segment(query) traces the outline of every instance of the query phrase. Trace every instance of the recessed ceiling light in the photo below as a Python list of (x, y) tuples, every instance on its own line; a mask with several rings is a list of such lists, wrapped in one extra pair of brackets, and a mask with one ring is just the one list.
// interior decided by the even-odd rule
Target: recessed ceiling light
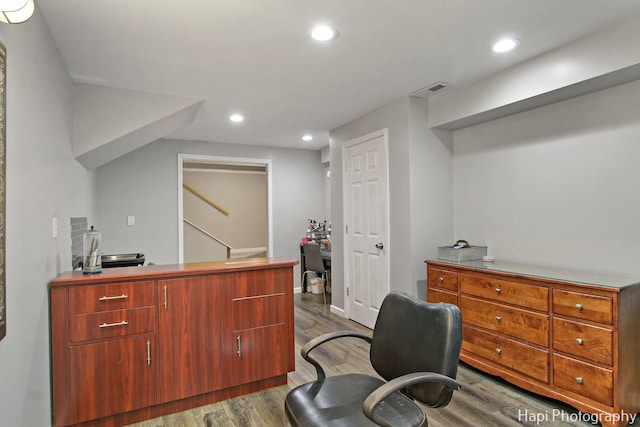
[(334, 28), (330, 26), (324, 24), (320, 24), (313, 27), (310, 31), (310, 35), (314, 40), (321, 41), (329, 41), (335, 39), (338, 35), (338, 31)]
[(313, 137), (310, 135), (307, 134), (302, 137), (303, 142), (304, 141), (308, 141), (306, 142), (313, 140)]
[(244, 117), (240, 114), (233, 114), (230, 116), (230, 120), (233, 122), (238, 123), (243, 121), (244, 119)]
[(509, 51), (513, 49), (518, 46), (519, 40), (515, 38), (504, 38), (495, 43), (492, 48), (495, 53), (501, 53)]

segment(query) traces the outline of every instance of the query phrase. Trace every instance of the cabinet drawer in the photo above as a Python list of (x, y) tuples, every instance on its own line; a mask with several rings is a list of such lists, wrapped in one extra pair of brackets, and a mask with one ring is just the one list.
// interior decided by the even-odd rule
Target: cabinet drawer
[(114, 284), (90, 286), (73, 287), (69, 289), (69, 310), (70, 314), (75, 314), (114, 310), (155, 305), (155, 293), (154, 281), (140, 281)]
[(554, 365), (553, 370), (554, 380), (554, 384), (559, 387), (572, 391), (597, 401), (609, 406), (613, 406), (613, 372), (608, 369), (566, 357), (554, 354), (553, 361)]
[(428, 284), (429, 288), (438, 287), (456, 291), (458, 290), (458, 273), (446, 270), (439, 269), (435, 268), (428, 268)]
[(613, 324), (613, 298), (587, 294), (560, 290), (553, 290), (553, 309), (554, 313), (597, 322), (609, 324)]
[(468, 326), (464, 324), (463, 329), (463, 334), (462, 349), (521, 373), (546, 383), (549, 383), (549, 354), (547, 351)]
[(246, 329), (271, 325), (285, 323), (285, 298), (284, 294), (274, 294), (256, 297), (238, 298), (232, 299), (232, 308), (233, 330), (237, 331)]
[(441, 290), (434, 288), (427, 288), (427, 302), (437, 303), (441, 302), (451, 304), (458, 305), (458, 294)]
[(472, 275), (460, 274), (460, 282), (461, 292), (472, 295), (496, 301), (515, 305), (535, 310), (544, 311), (548, 311), (549, 305), (549, 289), (545, 287), (524, 284)]
[(465, 322), (520, 339), (532, 343), (545, 347), (549, 346), (549, 320), (548, 315), (537, 313), (469, 297), (460, 295), (461, 308)]
[(100, 339), (147, 333), (151, 333), (155, 331), (156, 318), (155, 313), (155, 307), (145, 307), (132, 309), (74, 315), (71, 316), (69, 330), (71, 342)]
[(231, 281), (224, 281), (229, 284), (234, 283), (231, 287), (231, 298), (243, 298), (284, 293), (286, 284), (291, 282), (292, 277), (290, 269), (272, 269), (274, 270), (251, 271), (234, 274)]
[(553, 319), (553, 349), (600, 363), (611, 365), (613, 364), (613, 331), (609, 329), (561, 319)]

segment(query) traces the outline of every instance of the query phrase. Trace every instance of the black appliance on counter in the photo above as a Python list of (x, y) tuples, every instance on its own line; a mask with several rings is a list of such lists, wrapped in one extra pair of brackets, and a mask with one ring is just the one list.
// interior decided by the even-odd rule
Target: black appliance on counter
[(136, 266), (140, 266), (144, 264), (145, 260), (144, 254), (140, 253), (132, 253), (130, 254), (124, 254), (102, 255), (101, 259), (102, 263), (102, 268), (127, 267)]

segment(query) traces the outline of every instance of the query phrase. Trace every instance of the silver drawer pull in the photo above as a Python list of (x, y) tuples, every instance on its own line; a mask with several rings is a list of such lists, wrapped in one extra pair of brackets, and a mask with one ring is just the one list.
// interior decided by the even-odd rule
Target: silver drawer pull
[(501, 354), (501, 350), (502, 349), (498, 348), (495, 350), (498, 355)]
[(112, 300), (127, 299), (128, 297), (128, 295), (122, 294), (123, 295), (113, 296), (103, 296), (99, 298), (99, 301), (107, 301)]
[(498, 323), (499, 322), (501, 321), (501, 317), (497, 316), (496, 315), (495, 319)]
[(128, 322), (126, 321), (120, 321), (122, 322), (112, 323), (104, 323), (98, 326), (101, 328), (107, 328), (111, 327), (128, 325)]
[(237, 353), (238, 357), (241, 357), (242, 352), (241, 351), (241, 337), (238, 335), (236, 339), (237, 339)]
[(444, 278), (443, 277), (439, 277), (439, 279), (438, 279), (441, 284), (444, 280)]
[(575, 379), (576, 383), (581, 384), (583, 383), (583, 381), (582, 377), (576, 377)]
[(583, 345), (583, 340), (581, 338), (577, 338), (576, 341), (577, 344), (579, 345)]
[(500, 294), (501, 293), (501, 289), (499, 288), (495, 288), (495, 290), (496, 294)]
[(575, 308), (580, 311), (584, 310), (583, 309), (583, 306), (580, 304), (575, 304)]

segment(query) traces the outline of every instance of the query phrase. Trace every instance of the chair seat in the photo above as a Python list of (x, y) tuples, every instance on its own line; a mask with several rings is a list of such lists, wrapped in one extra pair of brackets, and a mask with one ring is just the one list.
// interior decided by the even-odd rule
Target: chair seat
[[(340, 426), (351, 427), (376, 425), (364, 415), (362, 405), (365, 398), (378, 387), (384, 384), (382, 380), (367, 375), (357, 374), (346, 374), (327, 378), (323, 380), (304, 384), (291, 391), (287, 396), (285, 402), (286, 413), (293, 425), (308, 426)], [(382, 402), (377, 412), (393, 426), (426, 426), (426, 417), (420, 408), (412, 401), (401, 393), (397, 392), (392, 394)]]

